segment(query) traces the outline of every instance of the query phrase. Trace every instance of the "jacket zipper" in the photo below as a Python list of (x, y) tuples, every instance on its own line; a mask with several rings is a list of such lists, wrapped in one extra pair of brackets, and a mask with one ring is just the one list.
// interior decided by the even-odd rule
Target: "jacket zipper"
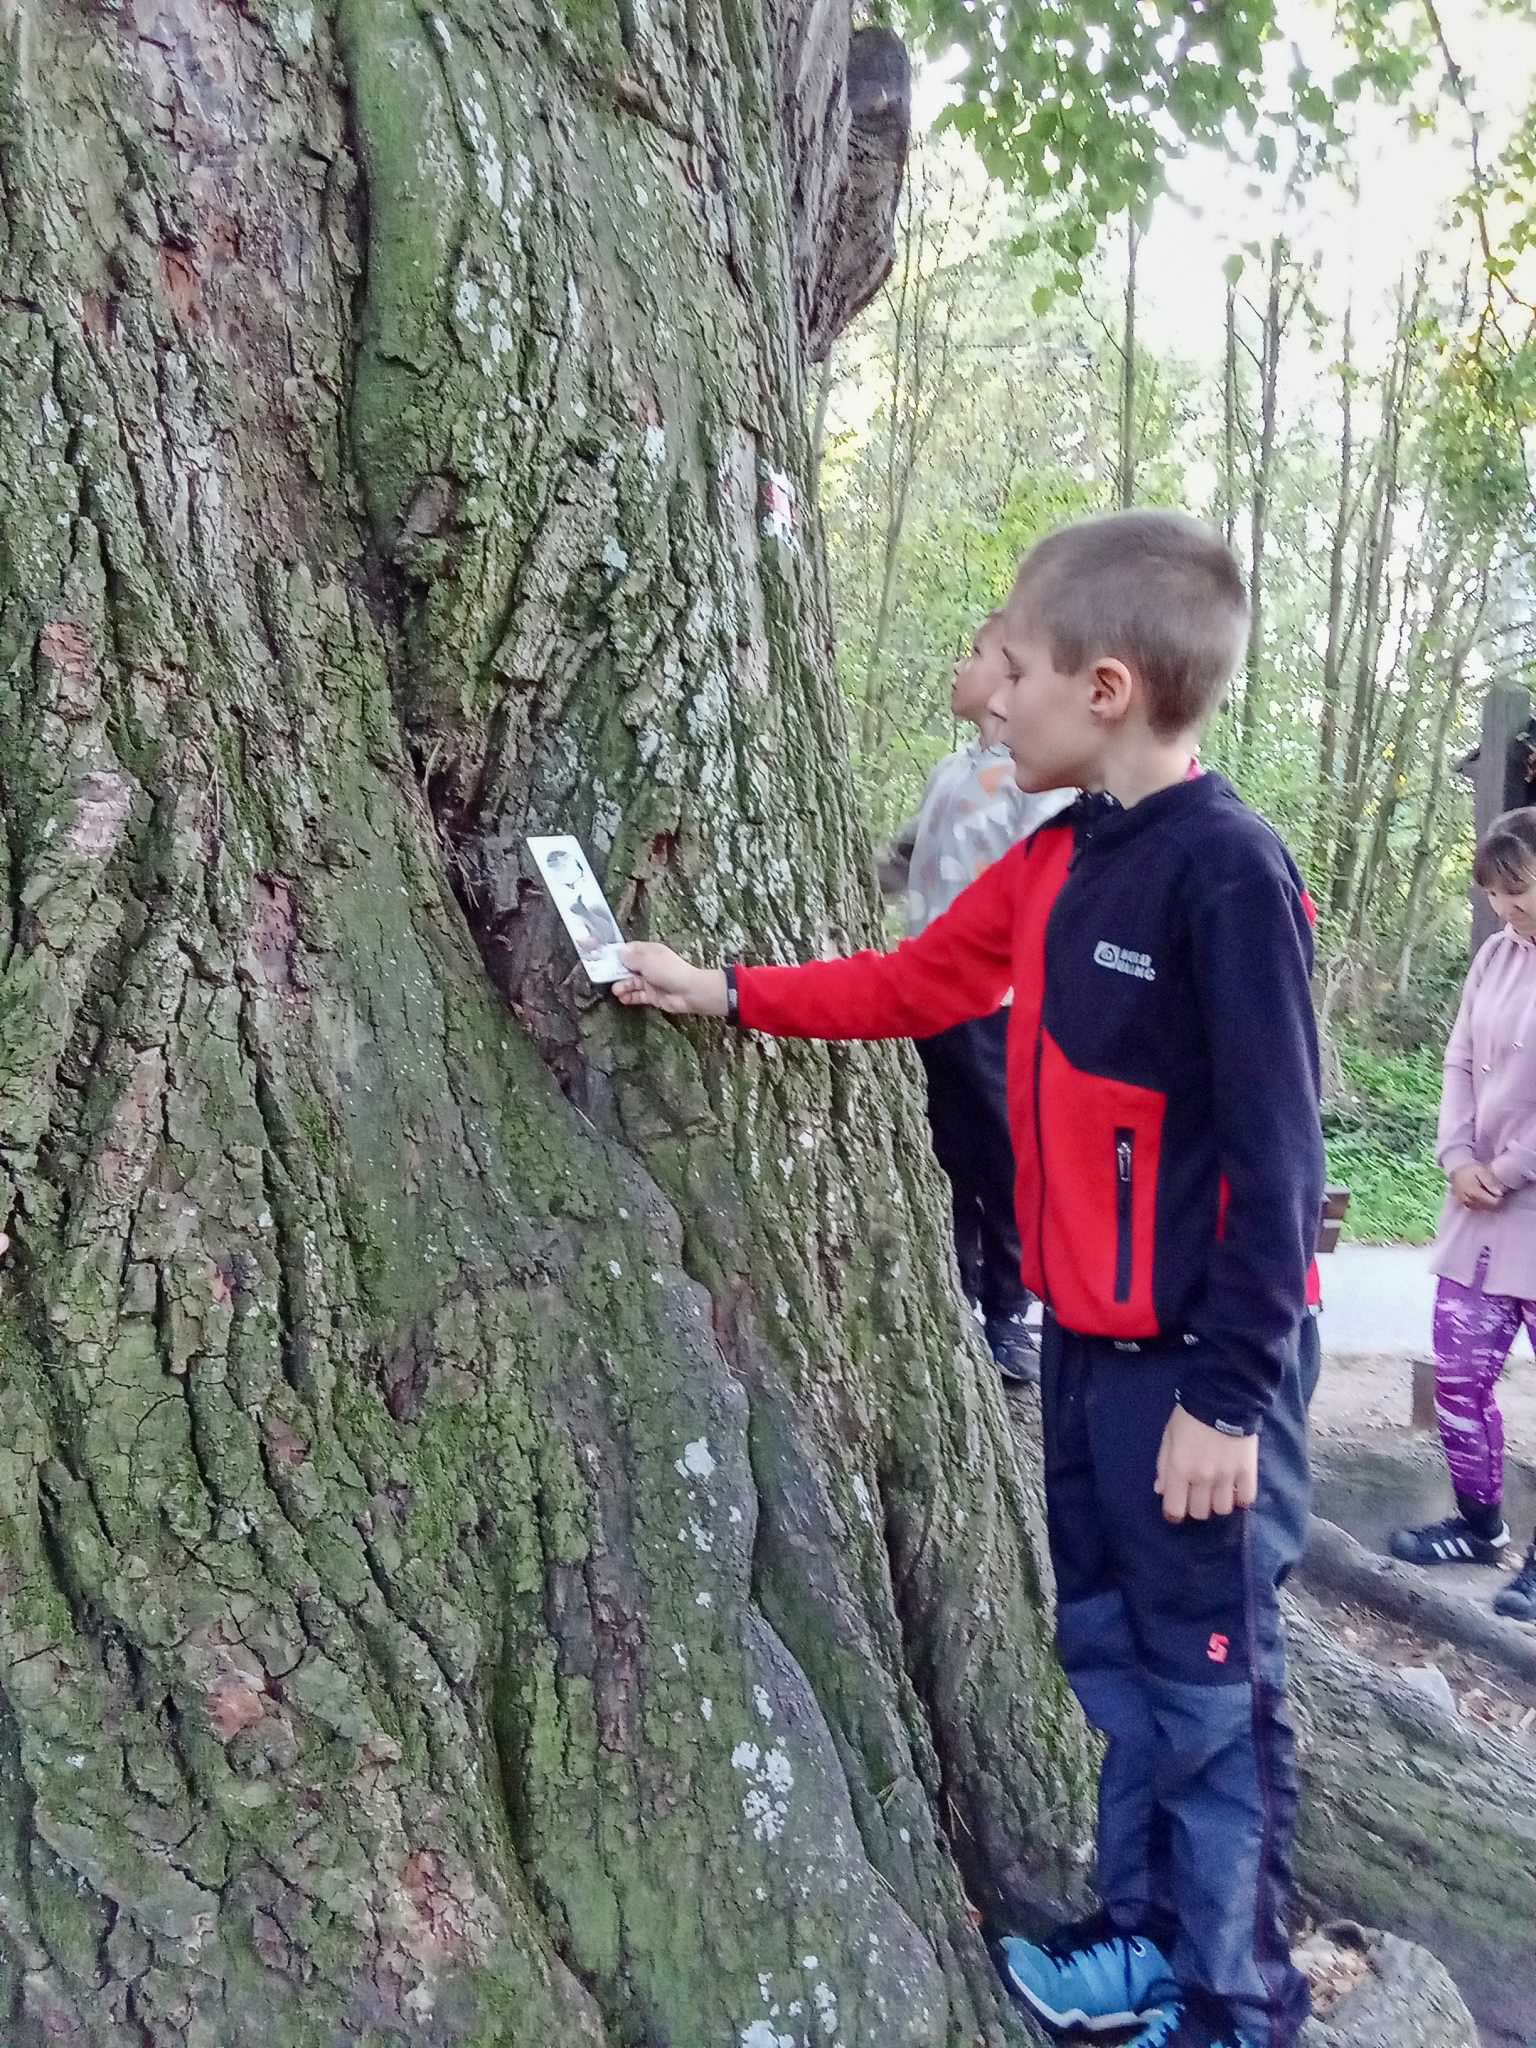
[(1135, 1133), (1123, 1128), (1115, 1131), (1116, 1191), (1116, 1265), (1114, 1298), (1117, 1303), (1128, 1302), (1131, 1292), (1133, 1235), (1133, 1173)]
[(1043, 1000), (1037, 1023), (1033, 1068), (1033, 1101), (1036, 1143), (1037, 1197), (1036, 1207), (1037, 1261), (1041, 1287), (1042, 1305), (1047, 1311), (1053, 1309), (1046, 1272), (1044, 1252), (1044, 1228), (1045, 1174), (1041, 1104), (1041, 1073), (1043, 1057)]

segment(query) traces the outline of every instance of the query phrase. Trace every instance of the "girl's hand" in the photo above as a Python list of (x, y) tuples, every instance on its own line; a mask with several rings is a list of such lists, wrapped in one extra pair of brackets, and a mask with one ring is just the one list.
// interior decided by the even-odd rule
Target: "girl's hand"
[(1449, 1177), (1452, 1197), (1463, 1207), (1479, 1211), (1491, 1211), (1499, 1208), (1507, 1191), (1489, 1169), (1477, 1161), (1457, 1167)]
[(723, 969), (705, 969), (691, 966), (665, 945), (648, 942), (625, 944), (620, 954), (631, 977), (613, 984), (613, 994), (626, 1006), (652, 1006), (669, 1013), (726, 1017), (728, 1010), (726, 977)]

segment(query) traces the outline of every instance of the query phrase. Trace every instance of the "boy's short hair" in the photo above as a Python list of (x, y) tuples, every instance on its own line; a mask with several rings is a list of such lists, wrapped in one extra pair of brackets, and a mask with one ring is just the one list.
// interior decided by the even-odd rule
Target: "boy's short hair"
[(1024, 599), (1059, 671), (1074, 672), (1100, 657), (1122, 660), (1144, 683), (1149, 723), (1160, 738), (1203, 724), (1219, 703), (1246, 647), (1250, 613), (1246, 584), (1236, 558), (1215, 530), (1181, 512), (1163, 509), (1135, 509), (1083, 520), (1049, 534), (1024, 555), (1008, 605)]

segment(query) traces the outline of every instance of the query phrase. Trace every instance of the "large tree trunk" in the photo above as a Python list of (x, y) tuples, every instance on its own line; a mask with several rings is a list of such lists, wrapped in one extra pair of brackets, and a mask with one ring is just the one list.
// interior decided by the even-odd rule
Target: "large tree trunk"
[(709, 951), (807, 951), (869, 930), (876, 905), (845, 774), (804, 429), (802, 358), (875, 281), (842, 260), (859, 235), (888, 261), (890, 222), (846, 217), (880, 155), (899, 163), (889, 93), (850, 143), (846, 0), (665, 9), (344, 0), (333, 9), (213, 0), (0, 0), (0, 750), (8, 911), (0, 995), (0, 1187), (15, 1246), (0, 1303), (0, 2034), (9, 2046), (390, 2042), (954, 2043), (1014, 2038), (965, 1900), (1071, 1891), (1085, 1822), (1086, 1747), (1050, 1657), (1034, 1515), (998, 1397), (961, 1335), (907, 1056), (751, 1047), (626, 1016), (585, 996), (519, 850), (526, 828), (581, 831), (631, 926), (690, 931)]

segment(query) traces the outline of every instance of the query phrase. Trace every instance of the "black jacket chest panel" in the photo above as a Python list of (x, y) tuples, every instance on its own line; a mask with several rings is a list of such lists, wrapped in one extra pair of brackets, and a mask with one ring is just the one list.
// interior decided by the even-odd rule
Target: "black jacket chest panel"
[(1138, 844), (1099, 856), (1089, 848), (1068, 874), (1047, 926), (1044, 1026), (1071, 1064), (1081, 1072), (1118, 1079), (1174, 1095), (1199, 1084), (1209, 1065), (1202, 1033), (1190, 1029), (1197, 1015), (1185, 905), (1186, 863), (1161, 832), (1146, 834)]

